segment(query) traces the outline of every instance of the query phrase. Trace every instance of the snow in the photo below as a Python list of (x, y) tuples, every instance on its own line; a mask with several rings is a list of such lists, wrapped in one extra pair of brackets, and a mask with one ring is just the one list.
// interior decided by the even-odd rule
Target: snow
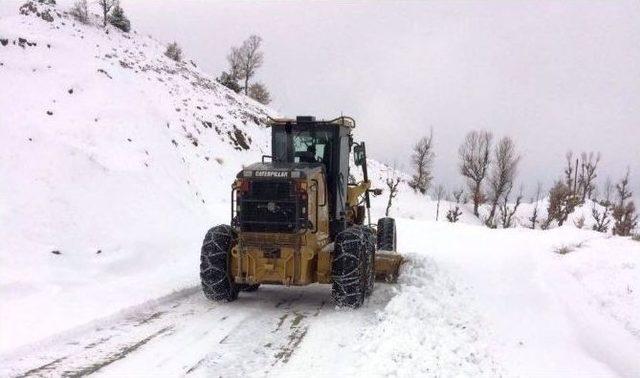
[[(229, 187), (236, 172), (268, 151), (269, 131), (263, 123), (276, 112), (221, 87), (189, 63), (178, 64), (164, 57), (164, 45), (150, 37), (77, 25), (60, 13), (51, 24), (31, 15), (0, 18), (0, 39), (36, 41), (37, 46), (0, 45), (0, 141), (0, 241), (0, 377), (26, 373), (52, 376), (74, 373), (105, 375), (294, 376), (416, 376), (640, 376), (640, 242), (590, 230), (591, 202), (577, 209), (564, 226), (543, 231), (526, 228), (533, 204), (523, 204), (518, 213), (518, 228), (488, 230), (472, 213), (469, 203), (461, 205), (461, 221), (449, 224), (444, 215), (455, 204), (443, 199), (436, 222), (436, 200), (413, 192), (406, 183), (408, 176), (370, 158), (368, 164), (373, 187), (386, 189), (385, 179), (397, 175), (404, 180), (389, 212), (397, 219), (399, 251), (408, 258), (397, 284), (379, 284), (362, 308), (354, 311), (334, 308), (327, 285), (292, 288), (265, 285), (255, 293), (243, 293), (235, 303), (213, 303), (204, 299), (198, 288), (199, 245), (207, 228), (229, 220)], [(372, 199), (373, 220), (385, 215), (386, 194)], [(585, 230), (574, 226), (582, 214), (585, 218)], [(241, 134), (251, 147), (245, 150), (237, 137)], [(538, 204), (542, 219), (546, 210), (545, 199)]]
[[(193, 278), (197, 273), (197, 253), (202, 236), (211, 225), (228, 221), (230, 185), (236, 172), (244, 164), (254, 161), (265, 151), (268, 138), (263, 119), (273, 111), (221, 87), (188, 63), (178, 64), (163, 56), (164, 46), (150, 37), (126, 36), (111, 28), (109, 35), (95, 27), (81, 26), (59, 16), (50, 24), (34, 16), (15, 16), (0, 19), (0, 37), (12, 41), (23, 38), (38, 45), (22, 48), (11, 43), (0, 50), (0, 83), (0, 139), (5, 147), (0, 152), (0, 238), (4, 241), (0, 256), (0, 291), (3, 296), (3, 320), (0, 324), (0, 351), (50, 335), (109, 313), (193, 284)], [(252, 140), (249, 152), (237, 147), (231, 137), (237, 130)], [(198, 146), (193, 144), (189, 134), (198, 138)]]

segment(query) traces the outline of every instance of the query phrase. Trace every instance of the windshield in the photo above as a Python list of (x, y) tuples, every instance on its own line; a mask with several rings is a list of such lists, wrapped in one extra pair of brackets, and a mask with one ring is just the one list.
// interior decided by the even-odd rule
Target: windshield
[(300, 163), (323, 163), (328, 167), (330, 162), (331, 154), (331, 141), (332, 133), (328, 130), (298, 130), (288, 134), (282, 129), (280, 130), (275, 130), (274, 151), (274, 157), (276, 161)]

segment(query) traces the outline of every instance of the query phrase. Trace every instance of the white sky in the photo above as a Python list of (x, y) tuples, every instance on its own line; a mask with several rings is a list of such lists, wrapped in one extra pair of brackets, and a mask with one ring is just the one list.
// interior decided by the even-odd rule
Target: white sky
[(226, 55), (231, 45), (238, 45), (253, 32), (264, 38), (265, 63), (257, 78), (268, 85), (274, 98), (273, 106), (284, 115), (310, 114), (329, 119), (342, 113), (354, 116), (359, 124), (357, 136), (366, 140), (370, 156), (409, 169), (410, 148), (416, 138), (434, 130), (436, 145), (435, 181), (454, 186), (462, 184), (457, 171), (457, 148), (467, 131), (485, 127), (497, 136), (512, 135), (523, 156), (520, 179), (531, 190), (539, 179), (547, 185), (561, 175), (565, 151), (597, 150), (603, 153), (602, 175), (617, 179), (629, 165), (636, 195), (640, 188), (640, 1), (538, 1), (534, 2), (492, 1), (473, 2), (455, 1), (359, 3), (297, 2), (224, 2), (172, 0), (120, 0), (135, 29), (164, 41), (177, 40), (188, 57), (214, 76), (226, 67)]

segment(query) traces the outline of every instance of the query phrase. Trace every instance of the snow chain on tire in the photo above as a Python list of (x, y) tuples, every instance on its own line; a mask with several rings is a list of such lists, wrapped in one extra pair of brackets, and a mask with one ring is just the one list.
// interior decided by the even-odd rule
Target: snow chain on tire
[(374, 266), (375, 240), (373, 230), (365, 226), (353, 226), (339, 233), (336, 238), (332, 268), (332, 295), (336, 303), (340, 306), (358, 308), (363, 304), (364, 298), (372, 292), (375, 277)]
[(204, 294), (208, 299), (216, 301), (234, 301), (238, 296), (239, 289), (235, 283), (229, 271), (231, 250), (237, 238), (235, 231), (228, 225), (219, 225), (209, 230), (204, 239), (201, 254), (200, 275), (202, 287)]

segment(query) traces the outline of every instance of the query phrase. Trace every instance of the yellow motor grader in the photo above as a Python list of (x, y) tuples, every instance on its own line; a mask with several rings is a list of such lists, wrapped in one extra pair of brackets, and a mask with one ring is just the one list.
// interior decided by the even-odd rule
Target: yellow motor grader
[[(297, 286), (318, 283), (332, 284), (332, 296), (338, 305), (358, 308), (372, 291), (375, 280), (395, 281), (403, 258), (396, 252), (396, 227), (394, 218), (380, 218), (376, 226), (372, 225), (369, 212), (371, 194), (380, 194), (380, 189), (372, 189), (368, 178), (365, 143), (354, 143), (352, 135), (355, 122), (352, 118), (343, 116), (326, 121), (307, 116), (300, 116), (295, 119), (271, 119), (272, 141), (272, 152), (270, 156), (263, 156), (261, 162), (250, 165), (241, 170), (232, 186), (231, 197), (231, 224), (215, 226), (206, 233), (201, 251), (200, 274), (203, 292), (207, 298), (217, 301), (234, 301), (240, 291), (254, 291), (262, 284), (293, 285)], [(362, 181), (356, 183), (349, 171), (351, 150), (353, 151), (354, 165), (362, 169)]]

